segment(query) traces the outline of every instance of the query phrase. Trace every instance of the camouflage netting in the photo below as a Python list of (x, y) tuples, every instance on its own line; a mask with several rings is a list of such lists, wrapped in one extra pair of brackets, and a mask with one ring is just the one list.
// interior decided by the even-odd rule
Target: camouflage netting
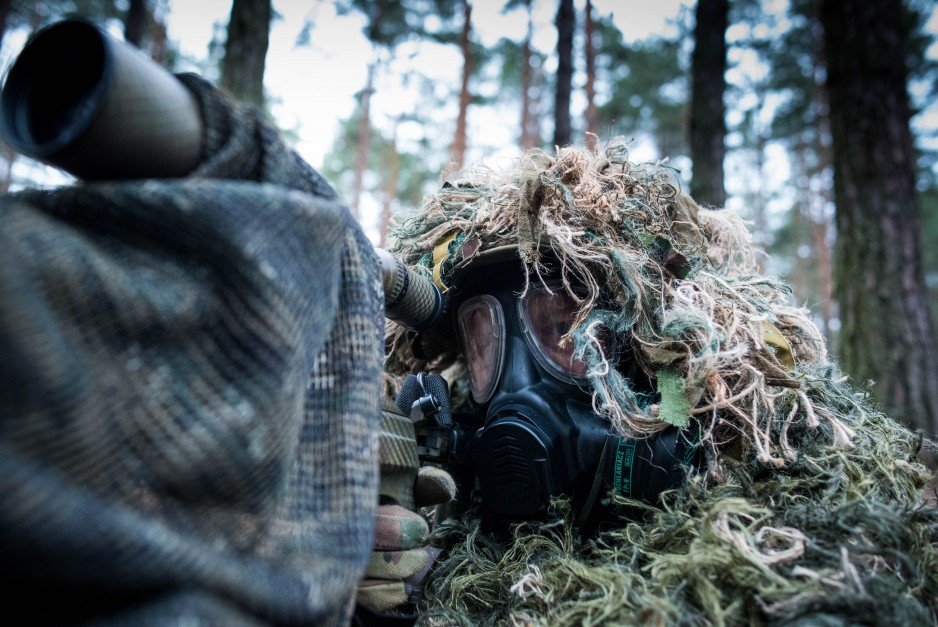
[[(621, 520), (592, 540), (578, 537), (561, 502), (551, 522), (517, 526), (508, 540), (483, 535), (472, 518), (445, 523), (436, 533), (453, 546), (430, 586), (425, 615), (428, 623), (673, 623), (712, 624), (763, 622), (830, 624), (898, 621), (902, 624), (935, 622), (938, 609), (938, 512), (921, 499), (929, 473), (916, 459), (923, 439), (874, 409), (828, 361), (823, 339), (805, 310), (791, 306), (789, 289), (777, 280), (759, 275), (748, 231), (735, 213), (701, 208), (677, 189), (667, 168), (629, 163), (626, 144), (616, 141), (597, 154), (574, 148), (525, 156), (516, 172), (476, 172), (430, 196), (420, 211), (397, 229), (396, 253), (448, 284), (457, 265), (489, 248), (517, 244), (530, 282), (542, 280), (545, 258), (557, 258), (566, 291), (581, 304), (569, 337), (589, 365), (595, 410), (621, 434), (639, 438), (673, 424), (699, 423), (707, 470), (648, 510), (643, 521)], [(387, 370), (394, 375), (425, 369), (446, 374), (457, 390), (464, 388), (465, 370), (455, 348), (441, 340), (422, 360), (414, 356), (412, 335), (390, 324)], [(630, 345), (642, 369), (657, 383), (660, 402), (641, 403), (627, 379), (609, 364), (598, 339), (605, 328)]]
[(198, 98), (205, 128), (203, 160), (190, 178), (175, 180), (89, 183), (60, 189), (0, 196), (0, 573), (6, 619), (31, 624), (348, 624), (356, 585), (370, 556), (377, 498), (377, 443), (382, 311), (380, 284), (373, 249), (327, 182), (290, 150), (258, 111), (234, 103), (194, 76), (182, 77)]

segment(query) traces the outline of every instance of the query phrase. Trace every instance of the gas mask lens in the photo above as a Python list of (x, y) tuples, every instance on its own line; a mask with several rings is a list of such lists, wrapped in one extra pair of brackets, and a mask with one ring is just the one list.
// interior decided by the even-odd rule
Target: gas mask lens
[(471, 392), (476, 402), (485, 403), (491, 398), (500, 375), (503, 361), (505, 324), (503, 311), (497, 299), (489, 295), (481, 295), (468, 300), (460, 306), (458, 313), (458, 325), (463, 354), (469, 371)]
[[(578, 310), (578, 303), (560, 287), (552, 292), (545, 289), (532, 288), (518, 303), (518, 313), (529, 350), (542, 366), (563, 381), (580, 384), (585, 378), (589, 369), (585, 361), (574, 357), (575, 348), (572, 338), (563, 339), (571, 328)], [(504, 359), (506, 326), (502, 306), (493, 295), (480, 295), (466, 300), (458, 310), (458, 327), (460, 340), (469, 371), (472, 396), (479, 403), (484, 403), (491, 399), (501, 374)], [(599, 338), (604, 353), (610, 357), (613, 343), (605, 331)]]
[(562, 339), (570, 331), (579, 307), (575, 300), (561, 288), (550, 292), (545, 289), (532, 288), (521, 300), (519, 304), (528, 342), (533, 353), (543, 366), (564, 379), (584, 379), (588, 369), (586, 362), (574, 357), (574, 343), (572, 338)]

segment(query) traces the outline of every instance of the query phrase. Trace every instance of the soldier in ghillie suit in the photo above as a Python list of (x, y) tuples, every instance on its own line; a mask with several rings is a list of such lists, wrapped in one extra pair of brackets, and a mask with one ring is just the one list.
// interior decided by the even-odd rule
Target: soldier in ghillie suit
[(929, 472), (917, 459), (924, 439), (872, 407), (828, 359), (822, 337), (804, 309), (791, 307), (788, 287), (758, 272), (746, 226), (732, 212), (702, 208), (678, 189), (666, 167), (630, 163), (625, 143), (615, 141), (596, 153), (568, 146), (551, 155), (535, 152), (524, 157), (515, 171), (469, 173), (429, 196), (420, 210), (397, 227), (395, 251), (405, 263), (422, 268), (448, 296), (447, 318), (420, 334), (389, 323), (387, 369), (390, 387), (401, 387), (400, 408), (421, 419), (421, 394), (433, 398), (425, 372), (445, 378), (452, 415), (429, 412), (417, 430), (425, 456), (451, 469), (459, 482), (463, 513), (437, 524), (436, 539), (447, 547), (427, 587), (422, 617), (429, 624), (930, 624), (938, 618), (938, 511), (922, 499)]

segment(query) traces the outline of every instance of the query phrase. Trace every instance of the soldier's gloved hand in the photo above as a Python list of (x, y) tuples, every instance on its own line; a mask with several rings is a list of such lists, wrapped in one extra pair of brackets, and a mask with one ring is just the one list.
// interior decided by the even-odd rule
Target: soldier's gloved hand
[[(429, 529), (425, 520), (418, 514), (396, 504), (386, 504), (378, 507), (374, 548), (364, 579), (360, 584), (357, 597), (358, 603), (378, 613), (383, 613), (408, 603), (419, 590), (440, 550), (427, 545)], [(414, 499), (417, 507), (431, 506), (448, 502), (455, 497), (455, 483), (449, 474), (439, 468), (425, 467), (420, 470), (414, 485)]]
[(429, 531), (426, 521), (414, 511), (421, 507), (447, 503), (455, 497), (456, 487), (453, 478), (445, 471), (434, 467), (419, 468), (416, 439), (413, 424), (392, 402), (386, 401), (382, 406), (381, 430), (379, 439), (380, 459), (380, 504), (377, 512), (375, 542), (371, 559), (358, 590), (357, 603), (375, 613), (383, 614), (417, 599), (421, 585), (440, 551), (426, 545)]

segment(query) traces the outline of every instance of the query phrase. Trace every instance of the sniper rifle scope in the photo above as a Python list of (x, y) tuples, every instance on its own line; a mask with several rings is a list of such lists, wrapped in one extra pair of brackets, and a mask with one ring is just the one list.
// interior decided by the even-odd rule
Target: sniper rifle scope
[[(17, 151), (88, 181), (184, 177), (198, 166), (202, 144), (203, 124), (195, 97), (178, 79), (133, 47), (111, 37), (89, 22), (74, 18), (47, 26), (31, 38), (9, 71), (0, 99), (0, 128), (6, 141)], [(430, 280), (395, 259), (389, 252), (376, 249), (385, 289), (386, 316), (415, 331), (430, 327), (439, 317), (445, 305), (441, 293)]]

